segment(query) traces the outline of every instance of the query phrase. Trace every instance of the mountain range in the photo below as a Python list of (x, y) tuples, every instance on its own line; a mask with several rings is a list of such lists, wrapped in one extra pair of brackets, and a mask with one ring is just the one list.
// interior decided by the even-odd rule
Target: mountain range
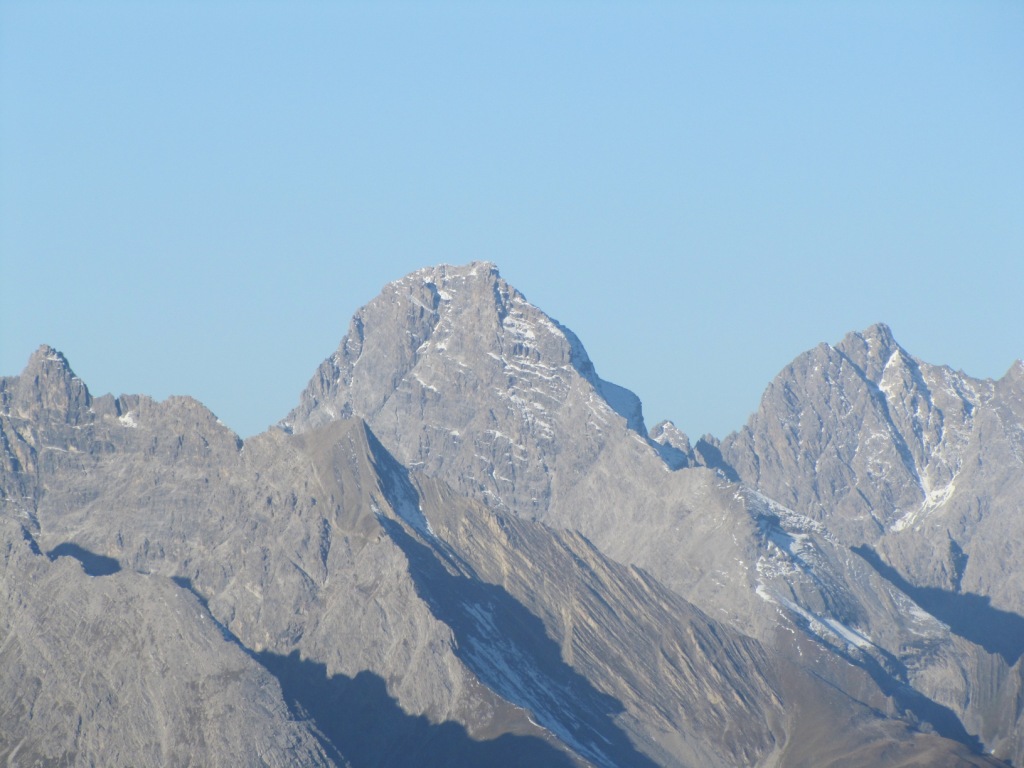
[(647, 430), (639, 397), (599, 376), (581, 341), (503, 280), (493, 264), (422, 269), (392, 284), (355, 314), (337, 350), (318, 367), (294, 409), (272, 429), (244, 441), (191, 397), (93, 396), (58, 350), (40, 346), (20, 375), (0, 378), (0, 760), (9, 765), (210, 766), (1010, 766), (1024, 763), (1024, 363), (994, 382), (917, 360), (880, 324), (801, 354), (768, 385), (758, 410), (738, 433), (692, 441), (669, 421)]

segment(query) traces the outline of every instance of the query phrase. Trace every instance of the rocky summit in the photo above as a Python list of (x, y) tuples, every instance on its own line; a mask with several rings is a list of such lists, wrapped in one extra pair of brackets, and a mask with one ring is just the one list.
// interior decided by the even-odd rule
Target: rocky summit
[(808, 351), (781, 370), (745, 427), (730, 436), (692, 440), (668, 421), (647, 430), (638, 396), (601, 378), (579, 339), (502, 279), (493, 264), (425, 268), (392, 284), (355, 314), (342, 340), (277, 427), (244, 442), (191, 397), (94, 396), (59, 351), (41, 346), (20, 374), (0, 380), (0, 762), (12, 766), (851, 766), (1014, 766), (1024, 762), (1024, 366), (1020, 361), (996, 382), (917, 360), (880, 324)]

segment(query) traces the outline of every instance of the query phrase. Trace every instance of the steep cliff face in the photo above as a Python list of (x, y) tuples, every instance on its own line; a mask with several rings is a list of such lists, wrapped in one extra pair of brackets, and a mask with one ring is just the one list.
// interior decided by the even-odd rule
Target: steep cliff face
[(608, 440), (626, 431), (644, 435), (640, 401), (634, 394), (600, 379), (577, 336), (540, 311), (501, 278), (493, 264), (475, 263), (462, 267), (442, 266), (418, 271), (386, 287), (380, 295), (357, 313), (339, 349), (323, 363), (283, 425), (298, 433), (338, 417), (361, 416), (399, 460), (417, 470), (443, 478), (461, 492), (494, 507), (542, 517), (602, 452)]
[[(757, 524), (715, 471), (672, 473), (679, 457), (659, 432), (660, 442), (646, 436), (637, 396), (600, 379), (579, 340), (508, 285), (491, 264), (476, 263), (461, 267), (444, 266), (419, 271), (386, 287), (380, 295), (357, 313), (339, 349), (323, 363), (283, 426), (298, 435), (334, 419), (363, 418), (395, 458), (419, 473), (443, 480), (459, 493), (496, 510), (582, 532), (604, 552), (624, 562), (637, 564), (709, 610), (723, 608), (741, 630), (774, 632), (775, 611), (758, 613), (754, 571), (736, 567), (736, 562), (753, 562)], [(743, 584), (733, 595), (721, 585), (732, 580)], [(677, 430), (673, 439), (686, 441)]]
[[(784, 504), (842, 531), (852, 542), (928, 541), (928, 547), (949, 552), (950, 539), (960, 548), (978, 532), (982, 517), (997, 524), (1007, 534), (1021, 532), (1019, 516), (1004, 513), (1020, 502), (1024, 481), (1022, 474), (1021, 364), (1017, 362), (1000, 382), (984, 381), (918, 360), (897, 344), (887, 326), (880, 325), (847, 336), (837, 347), (823, 345), (797, 358), (768, 387), (759, 409), (745, 428), (723, 441), (723, 456), (745, 482)], [(948, 554), (939, 560), (930, 556), (906, 563), (920, 583), (947, 588), (973, 578), (995, 588), (995, 581), (955, 565)], [(1019, 574), (1012, 574), (1005, 595), (1009, 608), (1022, 609)]]
[[(1018, 566), (1024, 553), (1024, 453), (1021, 384), (1023, 365), (1018, 361), (1000, 381), (981, 380), (914, 358), (896, 342), (887, 326), (875, 325), (861, 333), (851, 333), (836, 346), (823, 345), (798, 357), (769, 385), (759, 409), (744, 429), (722, 441), (722, 455), (743, 482), (811, 519), (836, 542), (857, 556), (842, 566), (840, 580), (850, 586), (863, 615), (865, 632), (905, 669), (904, 679), (957, 714), (971, 732), (1018, 761), (1024, 753), (1019, 724), (1007, 731), (1006, 722), (1020, 718), (1020, 706), (1006, 704), (1020, 688), (1020, 658), (1024, 650), (1024, 575)], [(899, 597), (894, 603), (876, 596), (886, 593)]]

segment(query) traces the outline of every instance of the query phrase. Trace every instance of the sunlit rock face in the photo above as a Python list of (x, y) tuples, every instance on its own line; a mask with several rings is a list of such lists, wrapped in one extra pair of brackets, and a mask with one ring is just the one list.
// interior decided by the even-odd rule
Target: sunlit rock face
[(628, 432), (645, 435), (640, 401), (633, 393), (600, 379), (578, 337), (532, 305), (487, 262), (460, 267), (442, 266), (418, 271), (386, 287), (379, 296), (357, 312), (341, 345), (321, 366), (284, 424), (298, 433), (336, 418), (363, 417), (397, 458), (420, 472), (444, 478), (458, 490), (496, 508), (542, 517), (603, 451), (608, 441)]

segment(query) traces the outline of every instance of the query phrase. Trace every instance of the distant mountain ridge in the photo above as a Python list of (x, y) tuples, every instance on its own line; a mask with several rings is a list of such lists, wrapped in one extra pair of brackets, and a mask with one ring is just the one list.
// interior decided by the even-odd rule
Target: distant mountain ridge
[[(397, 281), (357, 312), (337, 350), (323, 363), (280, 428), (243, 441), (191, 398), (93, 397), (59, 352), (42, 346), (19, 376), (0, 378), (0, 605), (0, 715), (0, 760), (48, 765), (339, 765), (856, 766), (1009, 765), (1024, 762), (1024, 612), (1020, 550), (1024, 545), (1024, 365), (1018, 363), (998, 382), (977, 380), (912, 358), (881, 324), (802, 354), (772, 382), (747, 426), (724, 439), (691, 440), (668, 422), (646, 430), (639, 397), (600, 378), (579, 339), (507, 284), (492, 263), (426, 268)], [(104, 633), (103, 611), (132, 617)], [(87, 626), (91, 647), (75, 638)], [(80, 614), (75, 604), (106, 607)]]

